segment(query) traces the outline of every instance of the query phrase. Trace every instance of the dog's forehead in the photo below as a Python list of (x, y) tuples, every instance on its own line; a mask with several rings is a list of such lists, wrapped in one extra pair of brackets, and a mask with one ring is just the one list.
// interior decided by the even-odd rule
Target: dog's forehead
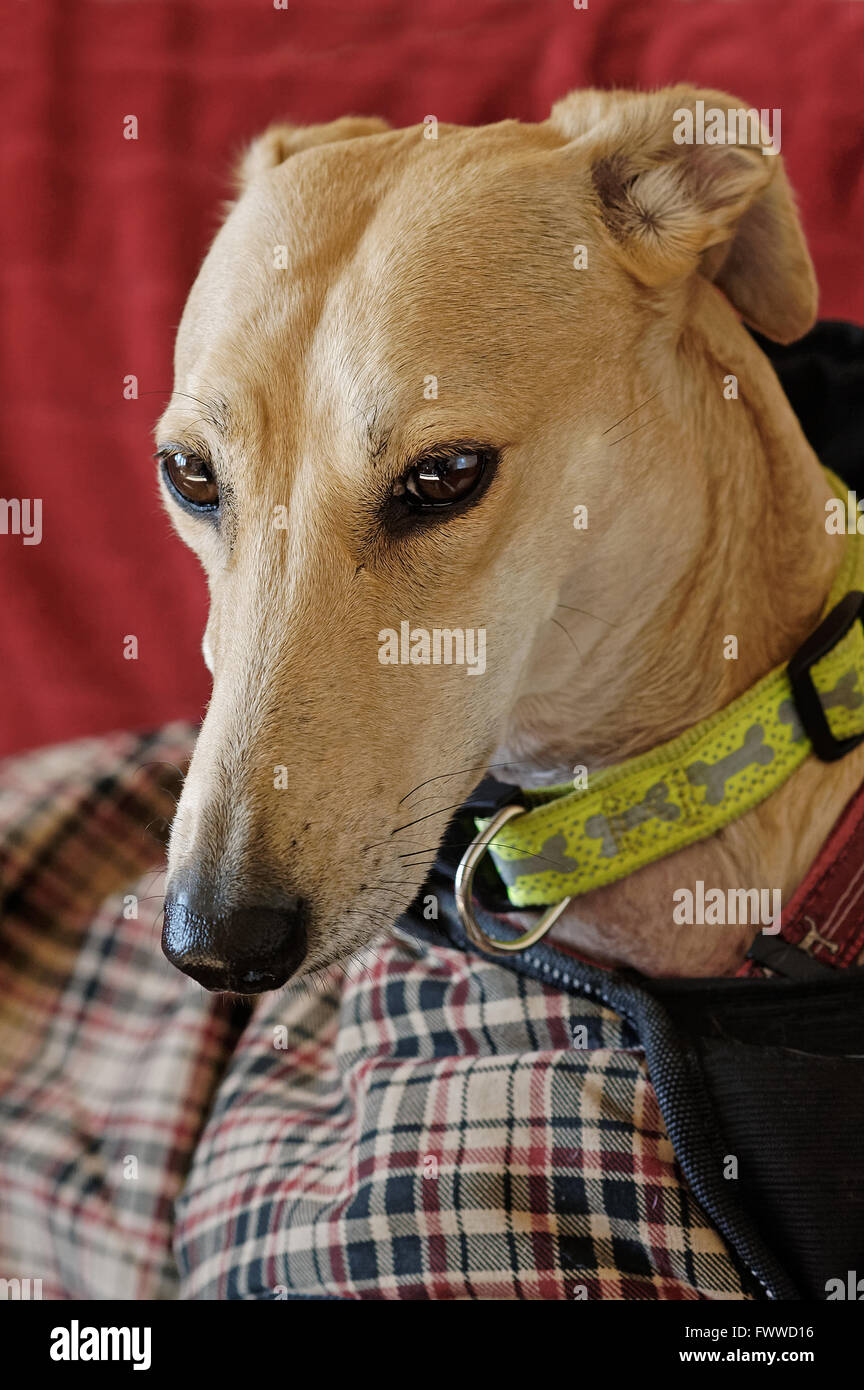
[(487, 363), (492, 352), (500, 364), (521, 359), (533, 331), (547, 331), (555, 317), (555, 280), (560, 280), (563, 300), (573, 283), (569, 199), (549, 162), (558, 139), (543, 128), (510, 122), (495, 127), (449, 130), (438, 140), (425, 140), (421, 128), (343, 142), (307, 151), (254, 180), (232, 210), (214, 242), (187, 303), (177, 342), (177, 386), (193, 380), (225, 397), (245, 388), (259, 397), (272, 386), (317, 398), (331, 392), (351, 400), (357, 409), (401, 390), (424, 391), (430, 379), (449, 373), (454, 380)]

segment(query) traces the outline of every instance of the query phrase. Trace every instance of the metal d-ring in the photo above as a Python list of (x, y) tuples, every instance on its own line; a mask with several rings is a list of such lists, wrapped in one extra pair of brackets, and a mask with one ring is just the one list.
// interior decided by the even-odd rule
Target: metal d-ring
[(472, 906), (472, 888), (475, 872), (488, 846), (502, 826), (516, 816), (524, 814), (525, 808), (518, 805), (508, 805), (496, 814), (485, 829), (473, 840), (460, 861), (455, 878), (455, 898), (460, 917), (469, 938), (476, 947), (490, 954), (510, 954), (524, 950), (540, 941), (559, 918), (573, 898), (567, 897), (546, 911), (532, 929), (514, 940), (501, 940), (487, 936), (476, 920)]

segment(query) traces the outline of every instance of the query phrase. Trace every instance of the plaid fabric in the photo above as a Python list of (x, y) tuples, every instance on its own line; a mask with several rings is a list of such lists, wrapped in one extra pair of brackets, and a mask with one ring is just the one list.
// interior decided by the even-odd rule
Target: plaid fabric
[(178, 725), (151, 737), (114, 736), (8, 761), (0, 774), (0, 866), (4, 899), (0, 989), (0, 1278), (41, 1279), (45, 1298), (681, 1299), (750, 1297), (738, 1263), (689, 1192), (673, 1153), (634, 1033), (613, 1010), (488, 961), (396, 931), (348, 969), (261, 999), (256, 1009), (207, 994), (168, 966), (159, 948), (161, 843), (194, 733)]
[(188, 1298), (339, 1297), (385, 1299), (670, 1299), (745, 1296), (730, 1255), (682, 1183), (640, 1052), (619, 1018), (603, 1007), (515, 974), (494, 963), (398, 934), (376, 945), (374, 957), (316, 995), (298, 989), (263, 1001), (242, 1038), (203, 1136), (178, 1209), (177, 1249)]
[(233, 1012), (160, 961), (159, 941), (161, 840), (173, 811), (182, 762), (188, 757), (194, 731), (178, 725), (152, 738), (121, 736), (82, 742), (5, 762), (0, 777), (0, 879), (3, 895), (0, 978), (0, 1278), (41, 1279), (43, 1298), (154, 1299), (175, 1296), (179, 1287), (172, 1251), (172, 1209), (220, 1072), (229, 1058), (238, 1028)]

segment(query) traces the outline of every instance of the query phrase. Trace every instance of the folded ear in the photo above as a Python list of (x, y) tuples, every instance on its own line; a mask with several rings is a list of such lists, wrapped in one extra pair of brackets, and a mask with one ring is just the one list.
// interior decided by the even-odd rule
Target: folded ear
[(244, 153), (236, 172), (237, 190), (242, 191), (253, 178), (279, 165), (292, 155), (315, 146), (386, 132), (390, 128), (385, 120), (375, 117), (357, 117), (347, 116), (325, 124), (302, 126), (280, 124), (272, 126), (254, 140)]
[(774, 146), (779, 132), (764, 129), (757, 113), (725, 93), (680, 86), (653, 93), (583, 91), (572, 94), (554, 106), (549, 122), (572, 143), (566, 147), (587, 158), (601, 222), (620, 259), (645, 285), (660, 286), (698, 272), (715, 281), (748, 323), (773, 340), (787, 343), (801, 336), (814, 322), (819, 291), (786, 175)]

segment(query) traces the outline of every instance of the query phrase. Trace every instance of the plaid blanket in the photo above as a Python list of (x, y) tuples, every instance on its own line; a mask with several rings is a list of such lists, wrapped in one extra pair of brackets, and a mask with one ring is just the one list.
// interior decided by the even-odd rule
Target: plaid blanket
[(208, 994), (166, 964), (159, 945), (164, 837), (195, 731), (179, 724), (148, 736), (117, 735), (8, 760), (0, 777), (0, 874), (3, 896), (0, 1036), (0, 1279), (38, 1279), (50, 1299), (745, 1299), (766, 1292), (703, 1209), (679, 1167), (633, 1023), (594, 990), (568, 991), (551, 966), (542, 979), (397, 928), (349, 966), (250, 1003)]

